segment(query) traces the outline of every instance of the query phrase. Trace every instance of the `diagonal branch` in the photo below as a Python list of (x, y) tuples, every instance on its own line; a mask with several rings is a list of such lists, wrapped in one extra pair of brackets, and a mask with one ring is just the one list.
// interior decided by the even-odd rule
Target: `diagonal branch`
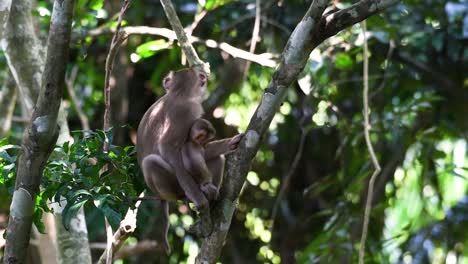
[(321, 22), (321, 28), (318, 32), (313, 41), (315, 46), (321, 43), (328, 38), (335, 35), (342, 30), (362, 21), (367, 18), (373, 15), (381, 12), (387, 8), (394, 5), (401, 0), (362, 0), (347, 8), (338, 11), (324, 16)]
[(219, 256), (230, 226), (231, 221), (239, 194), (252, 161), (261, 143), (261, 139), (266, 132), (276, 112), (280, 106), (286, 94), (287, 89), (302, 71), (313, 48), (310, 44), (312, 40), (312, 35), (318, 24), (327, 5), (327, 0), (315, 0), (311, 5), (309, 9), (290, 37), (283, 52), (280, 64), (264, 93), (260, 103), (250, 122), (244, 137), (241, 142), (237, 150), (227, 158), (227, 168), (220, 194), (221, 197), (214, 207), (215, 224), (213, 233), (206, 239), (203, 242), (200, 253), (197, 258), (196, 263), (214, 263)]
[(188, 60), (190, 67), (197, 67), (201, 69), (205, 72), (209, 74), (210, 72), (209, 68), (209, 64), (205, 64), (198, 56), (195, 50), (191, 44), (178, 17), (172, 4), (171, 0), (160, 0), (162, 6), (171, 26), (175, 32), (178, 40), (183, 51)]
[(363, 0), (347, 9), (322, 17), (323, 12), (327, 5), (327, 0), (314, 0), (309, 9), (290, 37), (282, 54), (280, 63), (264, 93), (260, 103), (250, 122), (244, 137), (240, 143), (238, 149), (228, 156), (226, 164), (226, 174), (221, 188), (220, 197), (213, 209), (215, 227), (213, 233), (203, 241), (196, 263), (214, 263), (219, 256), (228, 232), (239, 194), (250, 166), (259, 148), (261, 142), (275, 114), (283, 101), (289, 86), (298, 76), (302, 71), (308, 59), (310, 52), (327, 38), (341, 30), (368, 17), (397, 2), (396, 0)]

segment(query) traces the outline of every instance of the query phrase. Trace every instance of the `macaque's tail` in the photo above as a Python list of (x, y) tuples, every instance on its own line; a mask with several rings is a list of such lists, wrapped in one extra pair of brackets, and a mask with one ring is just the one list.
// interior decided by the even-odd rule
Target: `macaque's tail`
[(164, 200), (161, 200), (161, 204), (163, 211), (163, 216), (162, 216), (164, 224), (163, 236), (163, 240), (166, 253), (169, 255), (171, 251), (171, 249), (168, 240), (168, 233), (170, 224), (169, 219), (169, 206), (168, 201)]

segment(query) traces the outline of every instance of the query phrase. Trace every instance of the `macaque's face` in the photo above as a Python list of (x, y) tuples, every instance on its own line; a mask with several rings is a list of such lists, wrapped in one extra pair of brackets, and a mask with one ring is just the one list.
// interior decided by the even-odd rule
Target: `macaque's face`
[(204, 146), (209, 142), (214, 139), (215, 135), (210, 129), (201, 128), (197, 128), (193, 134), (192, 132), (192, 141), (199, 145)]

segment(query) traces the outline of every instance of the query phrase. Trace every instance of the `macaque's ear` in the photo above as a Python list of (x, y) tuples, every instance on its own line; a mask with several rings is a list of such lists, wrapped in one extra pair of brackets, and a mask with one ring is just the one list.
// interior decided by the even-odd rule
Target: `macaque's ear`
[(163, 80), (163, 87), (164, 87), (166, 91), (168, 91), (172, 85), (172, 84), (174, 73), (172, 70), (171, 72), (169, 72)]
[(199, 77), (200, 83), (201, 86), (205, 86), (207, 82), (207, 77), (205, 73), (199, 73)]

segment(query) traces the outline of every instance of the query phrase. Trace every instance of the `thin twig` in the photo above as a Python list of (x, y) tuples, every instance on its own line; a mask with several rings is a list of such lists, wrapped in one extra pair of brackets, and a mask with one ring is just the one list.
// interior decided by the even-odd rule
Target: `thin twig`
[(371, 210), (373, 195), (374, 183), (377, 177), (381, 170), (380, 166), (373, 148), (370, 138), (369, 108), (368, 95), (368, 50), (366, 32), (366, 24), (365, 20), (361, 23), (364, 39), (364, 64), (363, 73), (364, 79), (363, 86), (364, 84), (363, 92), (364, 124), (364, 134), (366, 143), (373, 165), (375, 169), (369, 181), (367, 197), (364, 215), (364, 218), (362, 230), (361, 241), (359, 251), (359, 264), (364, 264), (365, 246), (366, 240), (367, 238), (369, 221)]
[(290, 168), (289, 167), (288, 173), (284, 178), (284, 179), (279, 192), (272, 211), (272, 215), (271, 217), (272, 223), (272, 227), (271, 229), (273, 230), (276, 217), (278, 208), (279, 208), (279, 205), (283, 199), (284, 195), (285, 195), (291, 181), (292, 177), (296, 171), (298, 167), (300, 160), (301, 160), (304, 147), (308, 132), (311, 130), (306, 128), (301, 128), (301, 135), (300, 140), (297, 151), (294, 158)]
[(77, 76), (78, 70), (78, 66), (74, 66), (71, 71), (70, 76), (65, 80), (66, 86), (68, 92), (73, 106), (78, 115), (82, 128), (85, 132), (84, 131), (85, 136), (87, 133), (86, 131), (90, 130), (89, 120), (88, 119), (86, 115), (82, 109), (79, 105), (78, 98), (74, 89), (73, 88)]
[(175, 32), (178, 40), (183, 52), (187, 58), (190, 66), (199, 68), (208, 74), (210, 73), (209, 64), (203, 62), (198, 56), (195, 50), (191, 44), (178, 17), (172, 4), (171, 0), (160, 0), (162, 5), (165, 13), (172, 28)]
[[(120, 222), (120, 226), (112, 236), (112, 240), (111, 247), (109, 252), (113, 253), (110, 255), (115, 255), (119, 250), (122, 246), (128, 237), (133, 233), (136, 228), (136, 218), (137, 214), (141, 201), (135, 202), (135, 209), (128, 209), (125, 218)], [(97, 263), (99, 264), (103, 264), (105, 263), (108, 250), (106, 250), (100, 257)], [(144, 193), (142, 192), (139, 197), (142, 198), (144, 197)]]
[[(106, 131), (110, 128), (110, 107), (111, 109), (110, 100), (110, 78), (112, 74), (115, 58), (118, 52), (120, 45), (127, 37), (124, 33), (120, 31), (123, 17), (130, 4), (130, 0), (124, 0), (124, 3), (121, 9), (119, 14), (117, 26), (111, 42), (105, 65), (105, 83), (104, 88), (105, 108), (104, 117), (103, 130)], [(107, 152), (109, 144), (107, 136), (103, 147), (104, 152)]]
[[(203, 10), (195, 15), (194, 20), (188, 27), (186, 27), (185, 31), (189, 40), (194, 31), (204, 17), (208, 14), (208, 10), (204, 9)], [(184, 53), (182, 53), (182, 59), (181, 57), (182, 65), (184, 65), (186, 64), (186, 57)]]
[[(108, 131), (110, 127), (110, 114), (111, 110), (110, 97), (110, 77), (111, 77), (116, 55), (117, 55), (119, 48), (121, 44), (127, 37), (124, 33), (120, 31), (123, 17), (130, 4), (130, 0), (124, 0), (124, 3), (121, 8), (117, 22), (117, 26), (110, 45), (108, 54), (106, 58), (105, 69), (104, 99), (105, 103), (104, 119), (103, 124), (103, 128), (104, 132)], [(106, 249), (104, 253), (99, 260), (99, 263), (104, 263), (104, 259), (106, 264), (111, 264), (114, 252), (118, 250), (120, 246), (116, 248), (115, 243), (116, 239), (113, 235), (112, 229), (108, 222), (107, 217), (105, 217), (105, 223), (107, 240), (107, 244)], [(105, 133), (105, 141), (103, 145), (103, 152), (105, 153), (108, 151), (110, 142), (107, 137), (107, 133)], [(106, 171), (108, 166), (104, 166), (102, 171)], [(123, 222), (122, 220), (121, 226)]]
[(111, 264), (112, 262), (112, 254), (113, 256), (112, 246), (114, 241), (113, 240), (113, 235), (112, 228), (108, 222), (107, 217), (105, 217), (105, 221), (106, 237), (106, 249), (105, 253), (106, 257), (106, 264)]
[[(261, 5), (260, 0), (256, 0), (256, 4), (255, 19), (251, 40), (249, 51), (250, 53), (254, 53), (256, 46), (256, 45), (259, 40), (260, 25), (261, 13)], [(243, 71), (244, 78), (246, 77), (250, 67), (250, 61), (247, 61), (245, 65), (244, 72)]]

